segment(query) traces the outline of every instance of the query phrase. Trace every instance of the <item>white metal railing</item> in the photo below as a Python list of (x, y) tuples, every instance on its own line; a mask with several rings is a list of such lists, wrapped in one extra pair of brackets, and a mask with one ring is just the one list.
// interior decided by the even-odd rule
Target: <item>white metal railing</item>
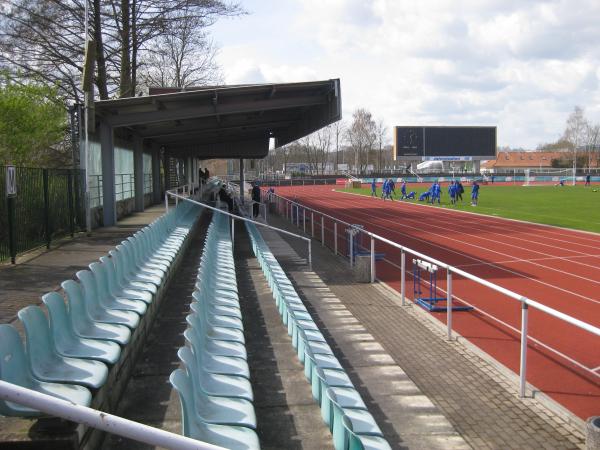
[(232, 242), (234, 239), (234, 234), (235, 220), (239, 220), (252, 223), (259, 226), (274, 230), (280, 233), (303, 240), (307, 242), (308, 252), (307, 259), (309, 268), (312, 268), (312, 240), (304, 236), (290, 232), (286, 230), (279, 228), (260, 222), (241, 216), (224, 211), (220, 208), (214, 207), (202, 202), (167, 191), (167, 195), (202, 206), (203, 207), (228, 216), (232, 218), (231, 227)]
[(114, 415), (77, 404), (0, 380), (0, 399), (22, 405), (40, 411), (49, 415), (58, 417), (140, 442), (153, 446), (171, 449), (192, 450), (224, 450), (224, 448), (146, 425)]
[[(298, 202), (276, 194), (263, 191), (263, 199), (269, 196), (271, 203), (274, 198), (278, 212), (285, 218), (290, 220), (306, 234), (307, 211), (310, 213), (310, 224), (311, 236), (315, 238), (315, 218), (321, 218), (320, 223), (321, 245), (325, 247), (325, 218), (333, 222), (333, 230), (328, 228), (329, 232), (333, 231), (334, 253), (338, 255), (338, 224), (345, 226), (347, 231), (351, 230), (355, 233), (362, 233), (370, 239), (370, 252), (371, 282), (375, 281), (376, 277), (375, 268), (375, 241), (379, 241), (399, 250), (401, 255), (400, 276), (401, 287), (400, 292), (402, 305), (406, 306), (406, 253), (446, 270), (447, 328), (447, 338), (452, 340), (452, 301), (454, 296), (452, 290), (452, 283), (453, 275), (461, 276), (519, 302), (521, 306), (521, 322), (520, 329), (515, 328), (480, 309), (475, 307), (481, 313), (520, 334), (520, 345), (519, 396), (524, 398), (526, 391), (527, 357), (527, 345), (528, 339), (570, 362), (595, 377), (600, 378), (600, 367), (594, 368), (587, 367), (548, 345), (528, 335), (528, 309), (531, 307), (596, 336), (600, 336), (600, 328), (580, 320), (491, 282), (405, 246), (327, 214), (304, 205)], [(354, 256), (353, 245), (354, 239), (350, 238), (348, 255), (351, 267), (353, 264)], [(385, 261), (397, 267), (391, 261)], [(462, 303), (469, 304), (461, 298)], [(302, 219), (299, 218), (302, 210)]]

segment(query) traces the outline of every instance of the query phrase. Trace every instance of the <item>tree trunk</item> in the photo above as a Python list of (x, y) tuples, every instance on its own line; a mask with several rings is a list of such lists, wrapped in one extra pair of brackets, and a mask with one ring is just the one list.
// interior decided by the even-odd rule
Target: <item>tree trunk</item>
[(122, 22), (121, 39), (121, 57), (120, 78), (119, 97), (129, 97), (132, 95), (131, 62), (131, 21), (129, 0), (121, 0), (121, 18)]
[(131, 15), (132, 19), (131, 24), (132, 47), (131, 62), (131, 96), (136, 96), (137, 80), (137, 69), (138, 65), (137, 61), (138, 49), (137, 19), (136, 15), (137, 13), (137, 1), (133, 0), (131, 7)]
[(97, 70), (96, 85), (98, 89), (100, 98), (103, 100), (108, 99), (107, 76), (102, 33), (100, 0), (93, 0), (94, 26), (94, 39), (96, 42), (96, 60)]

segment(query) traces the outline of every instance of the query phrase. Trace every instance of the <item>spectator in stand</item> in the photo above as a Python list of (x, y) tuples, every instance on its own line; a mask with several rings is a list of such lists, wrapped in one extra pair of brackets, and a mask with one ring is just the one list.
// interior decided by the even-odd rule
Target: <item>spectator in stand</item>
[(224, 202), (227, 203), (229, 212), (232, 213), (234, 208), (234, 204), (232, 196), (227, 191), (225, 187), (225, 184), (223, 183), (218, 193), (219, 199)]
[(261, 192), (258, 181), (254, 181), (252, 189), (251, 191), (251, 195), (253, 202), (253, 217), (255, 218), (259, 216), (260, 210), (261, 196)]
[(205, 178), (206, 182), (208, 180), (210, 176), (208, 168), (205, 168), (204, 173)]

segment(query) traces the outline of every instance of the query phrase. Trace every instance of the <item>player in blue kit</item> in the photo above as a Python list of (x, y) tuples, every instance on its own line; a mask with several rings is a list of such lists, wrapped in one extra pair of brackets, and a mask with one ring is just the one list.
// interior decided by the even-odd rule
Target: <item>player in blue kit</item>
[(376, 189), (376, 180), (374, 177), (371, 184), (371, 194), (372, 198), (374, 195), (375, 197), (377, 196)]
[(406, 183), (405, 180), (402, 180), (401, 189), (401, 200), (406, 199), (407, 197), (406, 187)]
[(450, 197), (450, 201), (453, 206), (456, 202), (457, 186), (454, 182), (450, 182), (449, 186), (448, 187), (448, 193)]
[(478, 200), (479, 186), (477, 182), (475, 181), (473, 181), (472, 187), (471, 202), (471, 206), (477, 206)]
[(385, 193), (387, 189), (388, 182), (386, 178), (383, 182), (382, 187), (382, 191), (381, 198), (384, 199), (385, 199)]

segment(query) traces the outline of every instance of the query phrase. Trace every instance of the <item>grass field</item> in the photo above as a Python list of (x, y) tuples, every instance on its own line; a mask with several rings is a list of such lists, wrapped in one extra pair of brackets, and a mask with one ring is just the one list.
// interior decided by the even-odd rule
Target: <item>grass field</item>
[[(476, 212), (484, 214), (564, 227), (596, 232), (600, 233), (600, 189), (597, 185), (592, 188), (586, 188), (582, 186), (529, 186), (481, 185), (478, 206), (474, 207), (470, 205), (471, 186), (465, 186), (464, 202), (451, 206), (446, 186), (442, 186), (442, 204), (438, 207)], [(418, 195), (428, 189), (429, 185), (419, 184), (407, 184), (407, 192), (416, 191)], [(370, 187), (364, 187), (360, 189), (340, 189), (340, 191), (350, 192), (370, 196)], [(399, 196), (400, 188), (398, 183), (395, 198)], [(381, 196), (381, 186), (376, 190)], [(424, 203), (415, 200), (414, 203)]]

